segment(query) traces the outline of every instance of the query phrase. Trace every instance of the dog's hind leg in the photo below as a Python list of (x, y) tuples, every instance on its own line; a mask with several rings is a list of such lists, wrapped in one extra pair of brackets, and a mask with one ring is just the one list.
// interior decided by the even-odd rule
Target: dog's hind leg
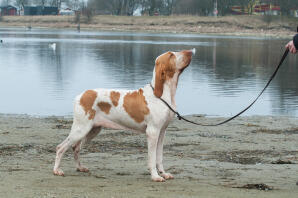
[(75, 120), (74, 122), (71, 131), (69, 135), (61, 144), (57, 146), (56, 151), (56, 156), (55, 163), (53, 171), (54, 175), (57, 175), (64, 176), (64, 175), (63, 171), (58, 167), (60, 167), (60, 163), (64, 153), (73, 145), (76, 144), (82, 140), (90, 131), (92, 127), (92, 121), (89, 120), (84, 123), (77, 124)]
[(84, 140), (84, 143), (88, 143), (95, 137), (96, 137), (101, 130), (103, 128), (100, 126), (98, 127), (93, 127), (92, 129), (87, 135)]
[(80, 150), (82, 146), (84, 143), (88, 143), (100, 132), (101, 128), (102, 127), (93, 127), (83, 140), (81, 140), (76, 143), (72, 146), (74, 153), (74, 157), (76, 165), (76, 167), (77, 171), (82, 172), (89, 172), (88, 168), (82, 166), (80, 162), (79, 155)]

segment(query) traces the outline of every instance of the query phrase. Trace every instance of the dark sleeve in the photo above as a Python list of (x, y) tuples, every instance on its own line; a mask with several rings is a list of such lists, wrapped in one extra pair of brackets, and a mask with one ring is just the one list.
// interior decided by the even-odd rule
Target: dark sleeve
[(296, 49), (297, 51), (298, 49), (298, 34), (296, 34), (293, 38), (293, 42)]

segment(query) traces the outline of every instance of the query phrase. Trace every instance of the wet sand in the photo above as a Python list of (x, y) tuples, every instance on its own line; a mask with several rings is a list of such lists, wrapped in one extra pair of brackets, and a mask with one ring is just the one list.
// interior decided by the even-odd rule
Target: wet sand
[[(55, 155), (55, 148), (68, 134), (72, 123), (71, 118), (59, 117), (35, 117), (24, 115), (0, 115), (0, 197), (141, 197), (239, 197), (296, 197), (298, 193), (298, 187), (296, 183), (298, 179), (298, 119), (293, 117), (282, 117), (260, 116), (241, 117), (222, 126), (216, 127), (198, 127), (175, 119), (168, 128), (165, 142), (164, 155), (164, 167), (174, 175), (175, 179), (160, 183), (151, 182), (147, 166), (147, 155), (146, 136), (128, 131), (112, 130), (105, 129), (90, 143), (84, 146), (81, 153), (81, 163), (89, 168), (89, 173), (76, 172), (71, 149), (67, 152), (62, 161), (61, 167), (64, 171), (65, 177), (53, 176), (52, 171)], [(216, 123), (224, 118), (209, 118), (192, 115), (187, 118), (204, 123)]]

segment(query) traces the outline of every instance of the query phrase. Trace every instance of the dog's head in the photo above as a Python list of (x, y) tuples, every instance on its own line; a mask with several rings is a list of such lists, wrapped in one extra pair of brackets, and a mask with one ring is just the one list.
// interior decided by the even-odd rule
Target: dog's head
[(195, 54), (195, 49), (191, 49), (193, 50), (185, 50), (178, 52), (167, 52), (157, 57), (157, 58), (155, 62), (155, 86), (154, 93), (156, 97), (161, 97), (163, 93), (163, 86), (165, 82), (173, 79), (174, 77), (176, 80), (176, 87), (177, 85), (178, 77), (183, 71), (190, 63), (192, 58), (192, 55)]

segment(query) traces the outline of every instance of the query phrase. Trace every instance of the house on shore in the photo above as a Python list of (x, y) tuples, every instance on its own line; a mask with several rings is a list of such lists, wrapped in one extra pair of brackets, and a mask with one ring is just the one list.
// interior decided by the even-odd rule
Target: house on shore
[(246, 15), (250, 14), (255, 15), (280, 15), (281, 13), (281, 11), (280, 6), (271, 4), (267, 4), (263, 3), (261, 4), (256, 4), (251, 7), (253, 8), (250, 8), (242, 6), (232, 6), (231, 9), (232, 14), (239, 15)]
[(1, 6), (0, 9), (0, 16), (13, 16), (18, 15), (17, 8), (13, 6), (9, 5), (5, 6)]
[(290, 11), (291, 15), (295, 17), (298, 17), (298, 8), (292, 8)]
[(61, 9), (59, 12), (59, 15), (66, 15), (71, 16), (75, 15), (75, 11), (69, 8), (63, 8), (65, 9)]
[(28, 15), (32, 16), (33, 15), (58, 15), (59, 11), (58, 13), (58, 7), (46, 6), (25, 6), (24, 9), (24, 15), (25, 15), (29, 16)]

